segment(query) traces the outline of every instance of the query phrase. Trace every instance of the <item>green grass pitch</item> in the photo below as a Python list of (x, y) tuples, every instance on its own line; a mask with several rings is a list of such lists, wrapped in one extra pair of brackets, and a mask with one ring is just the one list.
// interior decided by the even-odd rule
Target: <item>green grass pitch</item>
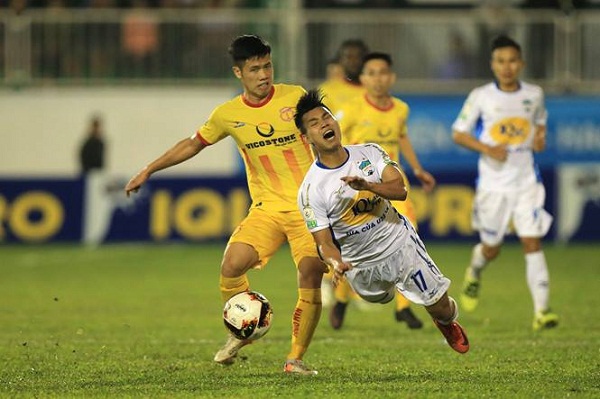
[[(317, 377), (286, 376), (281, 369), (290, 344), (291, 316), (297, 295), (295, 270), (284, 247), (263, 271), (250, 272), (251, 287), (267, 295), (274, 308), (274, 326), (266, 336), (240, 353), (246, 358), (229, 367), (212, 364), (213, 354), (225, 340), (218, 281), (222, 244), (188, 245), (108, 245), (95, 249), (65, 245), (0, 247), (0, 397), (47, 398), (80, 397), (249, 398), (286, 397), (303, 398), (600, 398), (600, 249), (599, 245), (545, 246), (550, 269), (552, 307), (561, 317), (559, 328), (534, 334), (531, 329), (532, 313), (521, 250), (515, 243), (506, 246), (484, 276), (480, 306), (474, 313), (461, 313), (460, 320), (470, 335), (471, 351), (465, 356), (452, 352), (421, 308), (415, 306), (416, 313), (427, 322), (422, 330), (413, 331), (394, 321), (392, 304), (366, 310), (350, 307), (343, 330), (332, 331), (325, 311), (304, 361), (320, 371)], [(471, 246), (463, 244), (431, 245), (427, 248), (438, 265), (453, 282), (449, 293), (457, 297)]]

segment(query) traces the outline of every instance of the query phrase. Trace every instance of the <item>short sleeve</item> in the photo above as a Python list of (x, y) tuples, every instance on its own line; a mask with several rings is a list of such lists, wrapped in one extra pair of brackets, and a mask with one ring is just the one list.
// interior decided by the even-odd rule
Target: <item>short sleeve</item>
[(221, 116), (220, 108), (216, 108), (211, 114), (206, 122), (200, 127), (196, 133), (198, 137), (204, 144), (209, 145), (214, 144), (219, 141), (223, 139), (229, 135), (222, 117)]
[(470, 93), (461, 110), (457, 118), (453, 124), (451, 128), (455, 131), (470, 133), (472, 132), (479, 118), (481, 113), (480, 106), (478, 101), (480, 90), (476, 89)]
[(327, 216), (327, 210), (325, 205), (321, 198), (318, 195), (318, 191), (314, 189), (313, 184), (309, 181), (305, 180), (298, 193), (298, 206), (307, 227), (310, 232), (316, 232), (329, 227), (329, 219)]

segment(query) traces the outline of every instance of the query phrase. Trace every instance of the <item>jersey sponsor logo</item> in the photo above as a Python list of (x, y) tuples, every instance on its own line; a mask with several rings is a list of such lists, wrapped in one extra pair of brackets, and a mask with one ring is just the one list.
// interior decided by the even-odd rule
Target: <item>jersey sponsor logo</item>
[(369, 213), (373, 211), (382, 201), (381, 197), (376, 195), (370, 198), (361, 198), (353, 205), (352, 210), (354, 217), (362, 213)]
[(362, 171), (364, 175), (369, 176), (371, 176), (374, 172), (374, 168), (370, 161), (368, 159), (364, 159), (362, 160), (357, 162), (358, 168)]
[(504, 118), (492, 126), (490, 130), (490, 135), (495, 142), (506, 145), (518, 145), (523, 143), (529, 137), (531, 129), (530, 123), (527, 119), (520, 117), (513, 117), (509, 118)]
[[(346, 230), (345, 236), (347, 237), (360, 234), (365, 233), (375, 228), (382, 223), (386, 219), (390, 209), (393, 209), (389, 203), (388, 204), (381, 214), (377, 219), (372, 219), (368, 221), (362, 225), (347, 231)], [(383, 203), (380, 197), (379, 199), (379, 203)]]
[(284, 107), (280, 109), (280, 117), (283, 121), (288, 122), (293, 121), (296, 110), (295, 107)]
[(244, 144), (247, 149), (255, 149), (272, 145), (277, 146), (287, 145), (287, 144), (296, 142), (297, 138), (295, 134), (293, 134), (286, 136), (277, 138), (267, 139), (248, 143)]
[(265, 137), (269, 137), (273, 135), (275, 131), (275, 128), (270, 124), (266, 122), (262, 122), (257, 125), (256, 126), (256, 131), (260, 136)]

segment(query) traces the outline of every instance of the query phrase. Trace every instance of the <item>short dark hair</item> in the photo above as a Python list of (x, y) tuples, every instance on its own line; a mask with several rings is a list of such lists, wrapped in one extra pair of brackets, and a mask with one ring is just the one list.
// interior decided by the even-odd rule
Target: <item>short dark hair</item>
[(491, 50), (492, 54), (498, 48), (512, 47), (515, 48), (521, 55), (521, 48), (519, 44), (515, 41), (509, 37), (505, 35), (499, 35), (492, 40), (491, 46)]
[(323, 96), (319, 89), (311, 89), (299, 99), (296, 105), (296, 112), (294, 116), (294, 121), (297, 128), (304, 134), (306, 133), (306, 129), (303, 125), (302, 119), (305, 114), (314, 109), (320, 107), (324, 108), (331, 112), (327, 106), (323, 102)]
[(337, 52), (336, 57), (337, 58), (339, 59), (343, 50), (351, 47), (358, 48), (363, 54), (367, 54), (369, 51), (369, 49), (365, 42), (361, 39), (347, 39), (341, 44)]
[(393, 64), (392, 59), (390, 54), (381, 52), (373, 52), (369, 53), (363, 57), (361, 70), (362, 70), (367, 62), (373, 60), (382, 60), (387, 63), (390, 68)]
[(242, 35), (234, 39), (229, 47), (228, 52), (232, 58), (233, 63), (238, 66), (242, 66), (247, 60), (258, 57), (262, 57), (271, 54), (271, 47), (269, 43), (257, 35)]

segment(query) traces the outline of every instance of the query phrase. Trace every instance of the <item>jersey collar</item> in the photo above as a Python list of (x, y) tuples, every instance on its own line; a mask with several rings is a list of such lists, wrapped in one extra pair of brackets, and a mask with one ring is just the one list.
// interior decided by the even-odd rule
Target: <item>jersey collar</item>
[(255, 104), (248, 102), (243, 93), (241, 96), (242, 100), (244, 104), (250, 107), (255, 108), (259, 108), (265, 105), (271, 100), (274, 95), (275, 90), (275, 86), (273, 85), (267, 97), (257, 104)]
[(518, 86), (517, 89), (518, 90), (508, 92), (501, 89), (497, 80), (494, 79), (494, 84), (498, 90), (504, 93), (512, 93), (520, 91), (522, 87), (521, 81), (517, 81)]
[(319, 159), (316, 160), (315, 163), (319, 168), (329, 170), (333, 170), (338, 169), (344, 165), (349, 161), (350, 157), (350, 155), (348, 150), (345, 146), (344, 148), (345, 152), (346, 152), (347, 156), (346, 160), (341, 164), (336, 167), (330, 168), (321, 163)]

